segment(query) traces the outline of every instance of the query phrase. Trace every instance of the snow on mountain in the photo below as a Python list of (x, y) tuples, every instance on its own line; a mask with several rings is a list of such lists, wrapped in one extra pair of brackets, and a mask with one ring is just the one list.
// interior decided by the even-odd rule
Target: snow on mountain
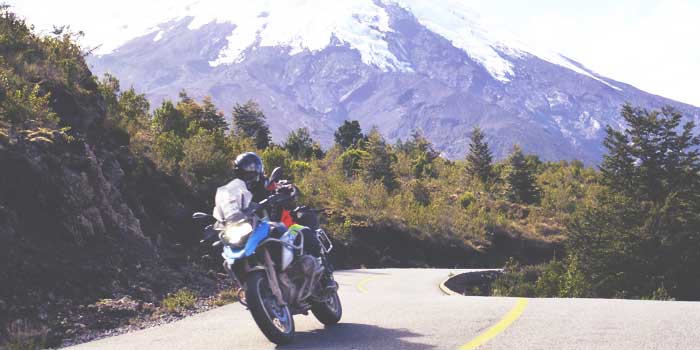
[(551, 50), (539, 48), (497, 28), (471, 10), (465, 0), (230, 0), (225, 2), (204, 0), (184, 4), (175, 2), (150, 20), (133, 23), (128, 31), (142, 33), (112, 51), (89, 59), (96, 73), (109, 72), (146, 93), (155, 106), (164, 98), (174, 99), (183, 88), (197, 98), (209, 95), (227, 113), (235, 103), (255, 98), (267, 114), (274, 141), (282, 141), (292, 129), (309, 127), (313, 137), (325, 145), (332, 143), (334, 130), (346, 119), (356, 119), (366, 128), (376, 125), (392, 141), (409, 138), (413, 130), (420, 129), (449, 158), (462, 158), (467, 149), (471, 130), (476, 124), (486, 131), (496, 157), (506, 156), (514, 142), (546, 159), (581, 159), (590, 164), (600, 162), (605, 126), (624, 127), (619, 115), (620, 106), (627, 102), (648, 108), (674, 105), (690, 118), (700, 118), (700, 109), (646, 93), (626, 84), (610, 80)]
[(408, 10), (427, 28), (449, 40), (455, 46), (462, 49), (471, 57), (484, 66), (495, 79), (505, 82), (511, 81), (508, 77), (514, 75), (513, 64), (504, 54), (513, 58), (520, 58), (524, 55), (531, 55), (598, 80), (615, 89), (619, 88), (595, 76), (588, 71), (576, 65), (568, 59), (553, 51), (534, 47), (523, 42), (509, 33), (499, 31), (494, 27), (487, 27), (477, 14), (471, 10), (464, 1), (454, 0), (442, 0), (445, 5), (437, 6), (434, 0), (387, 0), (396, 3)]
[[(496, 79), (503, 82), (509, 82), (514, 73), (511, 59), (531, 55), (600, 81), (616, 89), (620, 89), (598, 77), (555, 52), (534, 47), (509, 34), (488, 26), (463, 0), (386, 0), (339, 0), (335, 1), (317, 0), (260, 0), (252, 1), (236, 0), (228, 1), (200, 0), (189, 4), (169, 7), (165, 11), (160, 20), (175, 21), (185, 18), (191, 18), (188, 28), (194, 31), (209, 23), (230, 23), (236, 26), (226, 38), (228, 43), (215, 60), (210, 61), (211, 66), (236, 63), (245, 59), (245, 51), (252, 47), (288, 47), (290, 56), (306, 50), (318, 52), (333, 44), (347, 45), (360, 53), (363, 62), (386, 71), (411, 71), (410, 63), (399, 60), (389, 49), (386, 34), (393, 31), (389, 24), (389, 16), (385, 8), (379, 5), (398, 5), (411, 13), (425, 27), (448, 40), (480, 64)], [(147, 28), (143, 34), (158, 32), (152, 40), (159, 41), (167, 33), (168, 24), (161, 24)]]

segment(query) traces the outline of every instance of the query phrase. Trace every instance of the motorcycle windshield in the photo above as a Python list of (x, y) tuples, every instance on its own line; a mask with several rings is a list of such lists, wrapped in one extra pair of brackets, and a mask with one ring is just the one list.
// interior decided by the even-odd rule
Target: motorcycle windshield
[(241, 220), (246, 217), (243, 211), (249, 206), (252, 199), (252, 193), (247, 188), (245, 182), (239, 179), (235, 179), (224, 186), (218, 188), (215, 197), (215, 207), (212, 215), (220, 222)]

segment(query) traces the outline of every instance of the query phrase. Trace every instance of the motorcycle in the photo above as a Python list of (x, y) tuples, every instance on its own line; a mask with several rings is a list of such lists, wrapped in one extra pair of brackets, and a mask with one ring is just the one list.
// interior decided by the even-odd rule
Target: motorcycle
[[(213, 216), (199, 212), (193, 214), (193, 219), (213, 218), (217, 222), (206, 227), (202, 242), (215, 241), (213, 245), (222, 247), (223, 267), (239, 287), (239, 302), (247, 307), (260, 330), (272, 342), (279, 345), (291, 343), (295, 334), (294, 315), (312, 313), (322, 324), (331, 325), (338, 323), (342, 315), (342, 307), (337, 293), (338, 285), (333, 276), (333, 269), (327, 257), (333, 246), (326, 233), (320, 228), (314, 229), (296, 224), (286, 228), (283, 224), (271, 222), (266, 214), (273, 208), (288, 202), (296, 196), (296, 187), (286, 186), (287, 191), (278, 191), (258, 203), (252, 202), (252, 195), (242, 180), (236, 179), (217, 189)], [(304, 237), (312, 237), (317, 240), (320, 253), (315, 256), (304, 251)], [(270, 176), (271, 183), (279, 181), (281, 170), (277, 167)], [(301, 208), (296, 208), (291, 215), (301, 215)]]

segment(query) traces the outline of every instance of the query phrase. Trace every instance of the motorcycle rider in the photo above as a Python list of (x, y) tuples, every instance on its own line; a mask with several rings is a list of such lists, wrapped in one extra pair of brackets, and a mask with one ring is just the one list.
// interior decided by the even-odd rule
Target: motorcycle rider
[(258, 203), (276, 192), (297, 193), (291, 200), (276, 207), (270, 208), (269, 218), (273, 227), (281, 234), (285, 232), (289, 226), (297, 223), (310, 228), (301, 231), (304, 236), (304, 251), (308, 252), (316, 257), (320, 256), (320, 244), (316, 235), (313, 230), (318, 228), (318, 217), (313, 212), (303, 209), (306, 207), (295, 208), (295, 202), (298, 196), (299, 190), (292, 184), (282, 181), (279, 183), (270, 183), (268, 179), (264, 174), (264, 166), (262, 161), (258, 155), (252, 152), (246, 152), (237, 156), (234, 162), (234, 177), (244, 181), (248, 189), (253, 195), (252, 201)]
[(246, 152), (237, 156), (234, 162), (234, 177), (239, 179), (245, 182), (248, 190), (253, 194), (253, 202), (259, 203), (270, 195), (266, 185), (268, 181), (264, 174), (264, 168), (262, 160), (254, 152)]

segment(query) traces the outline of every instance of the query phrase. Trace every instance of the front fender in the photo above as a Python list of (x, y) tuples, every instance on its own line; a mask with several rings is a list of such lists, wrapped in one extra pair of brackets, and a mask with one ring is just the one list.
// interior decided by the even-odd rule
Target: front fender
[(250, 256), (255, 253), (260, 243), (268, 237), (270, 232), (270, 224), (267, 222), (261, 222), (256, 228), (255, 230), (248, 239), (244, 247), (238, 249), (225, 245), (223, 249), (222, 256), (228, 264), (232, 265), (237, 260)]

